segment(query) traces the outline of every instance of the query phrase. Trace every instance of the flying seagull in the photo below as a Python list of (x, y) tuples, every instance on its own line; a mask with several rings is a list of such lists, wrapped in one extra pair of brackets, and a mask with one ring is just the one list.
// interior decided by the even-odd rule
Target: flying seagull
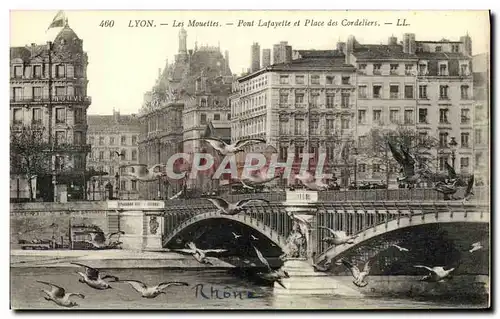
[(217, 197), (208, 197), (206, 199), (213, 203), (218, 209), (222, 214), (229, 215), (235, 215), (242, 211), (247, 204), (253, 201), (258, 202), (270, 203), (268, 202), (270, 201), (263, 199), (245, 199), (241, 200), (234, 204), (227, 201), (221, 198)]
[(317, 191), (323, 191), (328, 189), (328, 185), (323, 182), (319, 179), (317, 179), (308, 172), (303, 172), (303, 173), (295, 175), (295, 178), (299, 180), (307, 189)]
[(251, 239), (256, 241), (259, 240), (258, 238), (253, 235), (250, 236)]
[(417, 160), (408, 150), (401, 147), (399, 149), (395, 147), (392, 143), (388, 142), (389, 148), (394, 158), (398, 163), (401, 167), (401, 170), (403, 174), (403, 177), (398, 177), (397, 180), (399, 182), (406, 182), (410, 184), (414, 184), (421, 180), (427, 170), (425, 169), (415, 169), (415, 164)]
[(429, 270), (430, 272), (429, 274), (421, 278), (420, 281), (440, 282), (444, 280), (446, 278), (450, 277), (450, 274), (457, 268), (451, 268), (447, 270), (444, 269), (444, 267), (433, 267), (431, 268), (427, 266), (420, 265), (416, 265), (413, 267), (418, 268), (423, 268)]
[(270, 266), (268, 262), (259, 250), (254, 246), (253, 247), (260, 261), (267, 267), (267, 271), (266, 273), (262, 273), (262, 272), (257, 273), (258, 276), (268, 281), (275, 282), (276, 282), (281, 286), (286, 289), (282, 281), (283, 278), (289, 278), (289, 276), (287, 272), (280, 269), (281, 270), (273, 270)]
[(205, 138), (199, 138), (187, 139), (182, 142), (193, 140), (203, 140), (209, 143), (220, 155), (225, 156), (229, 154), (234, 154), (240, 152), (244, 152), (243, 147), (250, 144), (259, 143), (266, 143), (266, 141), (262, 139), (256, 139), (252, 138), (239, 140), (235, 143), (229, 145), (221, 139), (213, 137), (209, 137)]
[(476, 242), (471, 245), (471, 249), (468, 251), (471, 253), (478, 250), (482, 249), (483, 247), (481, 243), (482, 242)]
[(47, 295), (43, 298), (48, 301), (52, 301), (60, 306), (66, 307), (70, 307), (79, 306), (76, 302), (70, 300), (71, 296), (76, 296), (83, 299), (86, 297), (82, 294), (78, 293), (66, 293), (65, 289), (61, 287), (51, 283), (42, 281), (38, 281), (36, 282), (51, 286), (51, 290), (49, 291), (42, 289), (41, 291)]
[(397, 248), (399, 251), (404, 252), (402, 251), (407, 252), (410, 250), (408, 249), (395, 244), (392, 244), (391, 246)]
[(199, 263), (213, 265), (213, 263), (207, 258), (210, 258), (206, 256), (206, 254), (211, 253), (220, 253), (228, 251), (225, 249), (210, 249), (204, 250), (197, 248), (195, 244), (193, 242), (189, 242), (186, 246), (189, 248), (187, 249), (177, 249), (173, 250), (175, 251), (187, 254), (191, 254)]
[(319, 228), (325, 229), (329, 231), (331, 235), (331, 236), (323, 238), (323, 240), (322, 241), (327, 243), (330, 245), (354, 244), (354, 239), (358, 237), (359, 236), (347, 236), (345, 231), (336, 231), (330, 228), (323, 226), (319, 226)]
[(166, 289), (171, 286), (189, 286), (189, 284), (185, 282), (163, 282), (157, 285), (153, 286), (148, 286), (144, 283), (140, 281), (134, 280), (122, 280), (119, 282), (125, 282), (131, 285), (135, 290), (141, 294), (143, 298), (154, 298), (161, 294), (166, 294)]
[[(122, 231), (108, 233), (107, 238), (103, 238), (101, 234), (99, 233), (95, 233), (93, 232), (89, 233), (91, 237), (91, 240), (87, 240), (85, 241), (93, 246), (93, 248), (98, 249), (106, 249), (115, 248), (119, 246), (119, 245), (123, 243), (119, 241), (120, 235), (126, 234)], [(118, 235), (118, 239), (114, 240), (112, 240), (113, 236), (115, 236)]]
[(164, 164), (156, 164), (149, 168), (144, 164), (132, 164), (128, 165), (120, 166), (120, 168), (125, 167), (133, 167), (135, 172), (127, 172), (121, 176), (128, 176), (132, 178), (132, 180), (138, 180), (142, 182), (158, 181), (158, 177), (166, 175), (160, 170), (162, 169), (156, 170), (165, 166)]
[(343, 258), (342, 260), (341, 260), (345, 267), (349, 269), (351, 273), (355, 280), (353, 282), (356, 286), (360, 287), (364, 287), (369, 283), (364, 280), (369, 274), (371, 268), (370, 265), (370, 260), (365, 263), (362, 273), (358, 267), (352, 264)]
[(445, 166), (448, 172), (448, 177), (450, 178), (443, 182), (443, 181), (438, 182), (434, 187), (435, 190), (444, 195), (444, 200), (449, 200), (451, 196), (457, 192), (457, 187), (456, 185), (458, 181), (458, 178), (456, 173), (453, 167), (451, 166), (450, 166), (446, 161)]
[(125, 153), (123, 152), (114, 151), (115, 154), (122, 159), (126, 158), (125, 157)]
[(98, 290), (113, 289), (105, 279), (111, 279), (115, 282), (119, 280), (118, 277), (110, 275), (101, 276), (101, 274), (99, 270), (86, 265), (80, 263), (72, 262), (71, 264), (77, 265), (85, 268), (85, 273), (77, 272), (81, 277), (78, 282), (84, 283), (93, 288)]
[(474, 175), (471, 175), (468, 181), (467, 187), (465, 192), (463, 200), (465, 201), (469, 201), (473, 194), (472, 190), (474, 183)]
[(267, 172), (262, 171), (264, 170), (259, 170), (257, 174), (252, 175), (250, 174), (241, 178), (240, 181), (242, 184), (244, 188), (253, 189), (257, 186), (263, 185), (268, 183), (280, 177), (279, 175), (273, 176), (274, 177), (269, 177), (267, 176)]
[(178, 193), (168, 199), (171, 200), (178, 199), (179, 197), (183, 195), (184, 190), (179, 191)]
[(232, 232), (232, 236), (233, 235), (235, 239), (237, 239), (243, 236), (238, 234), (237, 234), (234, 232)]

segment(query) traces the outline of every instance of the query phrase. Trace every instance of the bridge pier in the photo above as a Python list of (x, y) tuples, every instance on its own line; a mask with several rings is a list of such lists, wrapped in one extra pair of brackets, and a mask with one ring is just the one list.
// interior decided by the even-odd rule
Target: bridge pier
[[(307, 295), (314, 295), (337, 294), (356, 296), (361, 296), (360, 292), (351, 287), (346, 286), (326, 273), (315, 271), (313, 267), (318, 238), (317, 230), (317, 213), (318, 207), (315, 203), (318, 197), (316, 192), (294, 192), (287, 195), (287, 201), (283, 203), (286, 211), (293, 221), (293, 228), (286, 241), (285, 250), (286, 258), (282, 269), (288, 273), (289, 277), (282, 280), (285, 289), (275, 282), (274, 289), (275, 293), (288, 295), (292, 294)], [(305, 249), (299, 249), (305, 244)]]
[(162, 249), (162, 237), (164, 226), (164, 202), (160, 201), (108, 201), (108, 208), (115, 209), (118, 221), (118, 229), (125, 233), (119, 237), (124, 249), (137, 250), (158, 250)]

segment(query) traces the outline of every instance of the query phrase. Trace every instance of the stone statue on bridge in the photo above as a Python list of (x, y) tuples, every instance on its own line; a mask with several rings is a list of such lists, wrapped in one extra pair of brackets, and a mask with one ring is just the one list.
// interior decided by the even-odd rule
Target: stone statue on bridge
[(301, 218), (292, 214), (288, 214), (293, 218), (292, 230), (288, 237), (286, 241), (285, 252), (285, 258), (307, 258), (307, 248), (310, 226), (308, 221)]

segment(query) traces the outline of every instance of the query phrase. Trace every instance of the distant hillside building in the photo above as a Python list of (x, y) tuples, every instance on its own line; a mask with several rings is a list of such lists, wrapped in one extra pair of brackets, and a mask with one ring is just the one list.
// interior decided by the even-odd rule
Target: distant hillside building
[[(12, 133), (27, 126), (36, 129), (46, 129), (48, 143), (52, 145), (55, 151), (52, 160), (53, 173), (38, 174), (36, 178), (36, 197), (45, 201), (62, 200), (82, 200), (85, 196), (85, 182), (86, 156), (90, 151), (90, 147), (87, 143), (87, 109), (91, 103), (91, 99), (87, 94), (87, 72), (88, 58), (87, 53), (83, 51), (83, 42), (69, 26), (67, 20), (65, 25), (57, 35), (53, 42), (41, 45), (32, 44), (28, 46), (10, 48), (10, 128)], [(13, 176), (11, 187), (11, 196), (17, 197), (20, 193), (18, 185), (24, 179), (19, 176)]]
[(138, 118), (135, 114), (129, 115), (120, 115), (120, 111), (113, 111), (113, 115), (89, 115), (87, 120), (88, 124), (88, 141), (92, 148), (88, 161), (88, 169), (107, 173), (107, 175), (93, 177), (88, 186), (87, 190), (89, 200), (100, 200), (104, 193), (106, 184), (110, 183), (113, 187), (114, 193), (121, 199), (136, 199), (139, 197), (138, 188), (138, 182), (124, 176), (126, 169), (120, 169), (121, 165), (135, 164), (139, 163), (138, 143), (138, 139), (140, 131), (140, 123)]

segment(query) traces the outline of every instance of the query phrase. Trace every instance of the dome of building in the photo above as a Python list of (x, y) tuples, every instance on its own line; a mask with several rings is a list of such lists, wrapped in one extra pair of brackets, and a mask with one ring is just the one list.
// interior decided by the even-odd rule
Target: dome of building
[(80, 40), (74, 31), (67, 25), (58, 33), (58, 34), (55, 39), (54, 42), (59, 44), (72, 43), (76, 38), (76, 40)]

